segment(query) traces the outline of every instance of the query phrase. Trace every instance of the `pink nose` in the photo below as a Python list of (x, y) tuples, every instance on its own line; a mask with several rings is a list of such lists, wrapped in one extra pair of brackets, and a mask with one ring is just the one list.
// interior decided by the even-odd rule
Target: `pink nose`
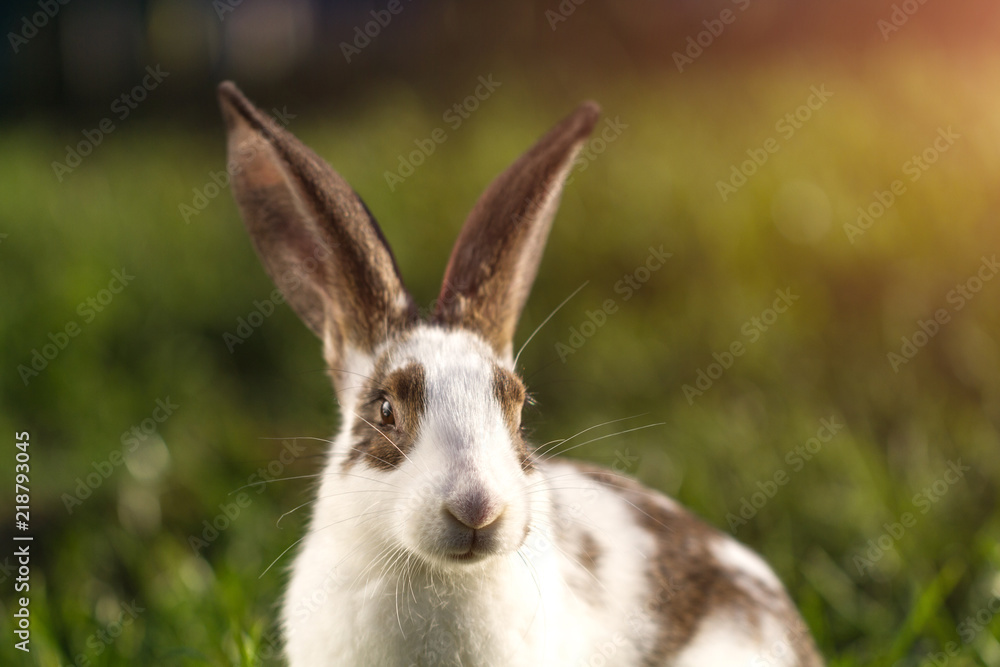
[(495, 525), (501, 518), (505, 509), (505, 505), (491, 501), (477, 494), (470, 494), (465, 496), (461, 496), (446, 503), (444, 509), (446, 516), (473, 530), (483, 530)]

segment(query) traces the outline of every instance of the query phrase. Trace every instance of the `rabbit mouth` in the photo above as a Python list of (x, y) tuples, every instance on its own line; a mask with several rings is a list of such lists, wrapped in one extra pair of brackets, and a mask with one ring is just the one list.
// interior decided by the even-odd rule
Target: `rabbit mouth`
[(449, 554), (445, 557), (450, 561), (455, 562), (469, 562), (483, 559), (486, 555), (481, 552), (477, 552), (471, 549), (469, 551), (461, 554)]
[(448, 513), (442, 512), (440, 522), (422, 522), (413, 527), (418, 528), (409, 547), (430, 565), (456, 567), (461, 568), (514, 554), (523, 546), (530, 531), (530, 519), (520, 516), (518, 512), (514, 512), (479, 528), (475, 528), (452, 519), (447, 519)]
[(437, 544), (437, 548), (433, 550), (437, 560), (452, 564), (467, 564), (478, 563), (516, 552), (523, 543), (526, 531), (520, 540), (512, 539), (507, 530), (497, 530), (488, 528), (483, 530), (468, 529), (460, 530), (449, 530), (447, 536)]
[(447, 561), (465, 563), (481, 561), (491, 556), (499, 555), (504, 551), (502, 541), (495, 530), (470, 530), (464, 531), (465, 534), (460, 536), (456, 535), (451, 536), (444, 555)]

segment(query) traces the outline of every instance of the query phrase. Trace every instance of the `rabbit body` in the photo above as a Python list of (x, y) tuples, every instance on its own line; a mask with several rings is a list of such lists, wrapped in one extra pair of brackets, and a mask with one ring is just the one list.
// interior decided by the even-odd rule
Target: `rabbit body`
[(324, 162), (245, 99), (232, 83), (219, 86), (236, 199), (262, 262), (294, 310), (321, 340), (343, 419), (321, 476), (309, 528), (294, 560), (281, 614), (286, 653), (290, 666), (426, 666), (816, 667), (822, 664), (808, 632), (776, 576), (755, 553), (699, 521), (673, 501), (611, 471), (544, 456), (526, 442), (520, 419), (527, 395), (511, 350), (516, 323), (530, 290), (567, 173), (597, 118), (597, 105), (585, 104), (554, 128), (491, 185), (476, 204), (453, 249), (440, 296), (425, 321), (404, 286), (384, 235), (356, 193)]
[[(762, 560), (740, 544), (701, 523), (673, 501), (612, 472), (555, 459), (534, 462), (531, 471), (521, 475), (515, 450), (506, 443), (500, 406), (488, 396), (491, 359), (487, 349), (467, 333), (419, 328), (401, 344), (393, 343), (381, 356), (398, 359), (396, 368), (415, 363), (425, 366), (426, 403), (418, 440), (402, 462), (387, 474), (350, 459), (357, 442), (348, 422), (334, 443), (309, 533), (294, 565), (283, 616), (291, 665), (652, 665), (808, 665), (808, 636), (777, 578)], [(471, 482), (507, 504), (504, 519), (515, 533), (527, 533), (516, 550), (476, 563), (426, 563), (418, 557), (421, 536), (440, 530), (434, 512), (449, 490)], [(468, 447), (474, 432), (492, 434), (496, 446)], [(359, 411), (351, 402), (365, 387), (340, 398), (345, 414)], [(373, 377), (375, 369), (362, 367), (358, 376)], [(449, 408), (436, 415), (436, 403)]]

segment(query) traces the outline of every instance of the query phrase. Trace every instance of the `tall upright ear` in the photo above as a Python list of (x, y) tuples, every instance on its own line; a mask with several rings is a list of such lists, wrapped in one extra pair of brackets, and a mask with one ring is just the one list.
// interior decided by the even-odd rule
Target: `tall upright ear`
[(228, 169), (232, 176), (234, 195), (260, 259), (290, 305), (313, 332), (323, 339), (326, 358), (332, 367), (340, 366), (351, 349), (370, 354), (383, 339), (416, 321), (416, 306), (402, 283), (395, 260), (380, 229), (357, 194), (329, 165), (247, 100), (231, 81), (218, 86), (220, 103), (228, 134)]
[(480, 197), (465, 223), (450, 257), (432, 321), (449, 326), (458, 326), (477, 332), (487, 340), (498, 355), (511, 360), (513, 338), (518, 320), (537, 272), (544, 246), (556, 212), (565, 180), (575, 156), (592, 130), (599, 114), (599, 107), (592, 101), (583, 104), (551, 130), (497, 178)]

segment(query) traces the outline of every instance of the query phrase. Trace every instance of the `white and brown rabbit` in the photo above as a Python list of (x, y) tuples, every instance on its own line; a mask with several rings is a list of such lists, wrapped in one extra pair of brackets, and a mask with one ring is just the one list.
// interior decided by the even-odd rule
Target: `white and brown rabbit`
[(261, 260), (291, 306), (320, 339), (341, 408), (342, 426), (329, 452), (307, 534), (294, 561), (282, 613), (286, 655), (292, 667), (346, 666), (555, 666), (814, 667), (822, 664), (806, 627), (771, 569), (755, 553), (698, 520), (676, 503), (630, 479), (595, 467), (537, 456), (520, 428), (526, 389), (513, 363), (512, 340), (541, 258), (567, 173), (599, 114), (596, 104), (582, 104), (496, 179), (477, 202), (456, 241), (433, 312), (422, 322), (381, 230), (360, 198), (324, 161), (250, 103), (232, 83), (218, 89), (226, 126), (234, 195)]

